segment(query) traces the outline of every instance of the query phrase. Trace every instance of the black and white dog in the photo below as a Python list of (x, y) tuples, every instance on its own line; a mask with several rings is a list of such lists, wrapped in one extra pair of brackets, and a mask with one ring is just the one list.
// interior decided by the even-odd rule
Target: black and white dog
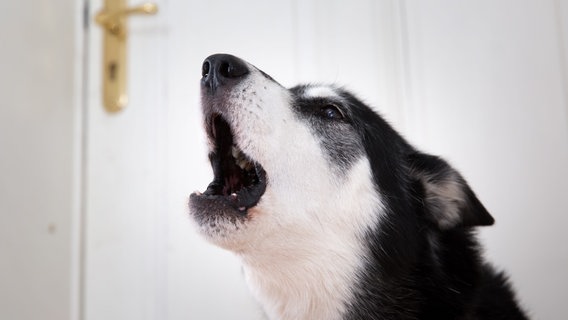
[(218, 54), (208, 57), (203, 64), (201, 88), (205, 127), (208, 137), (214, 180), (203, 193), (197, 192), (190, 196), (190, 213), (204, 236), (214, 244), (234, 252), (241, 258), (247, 283), (271, 319), (307, 320), (360, 319), (527, 319), (518, 305), (504, 275), (496, 272), (482, 260), (473, 232), (473, 227), (491, 225), (494, 221), (460, 174), (440, 158), (422, 153), (411, 146), (384, 120), (350, 93), (336, 86), (304, 85), (286, 89), (256, 67), (234, 56)]

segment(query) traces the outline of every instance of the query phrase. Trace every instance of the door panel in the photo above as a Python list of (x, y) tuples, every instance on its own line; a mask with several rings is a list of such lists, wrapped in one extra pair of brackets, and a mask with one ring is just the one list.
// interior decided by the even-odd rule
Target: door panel
[[(87, 117), (89, 122), (87, 129), (85, 254), (84, 319), (165, 319), (165, 304), (166, 298), (164, 281), (167, 257), (165, 238), (167, 222), (165, 155), (165, 118), (167, 111), (164, 82), (165, 32), (163, 15), (151, 16), (133, 16), (129, 18), (128, 55), (128, 86), (129, 104), (120, 113), (108, 114), (102, 106), (101, 85), (102, 57), (102, 29), (90, 20), (89, 89)], [(103, 7), (102, 1), (90, 1), (91, 17)]]

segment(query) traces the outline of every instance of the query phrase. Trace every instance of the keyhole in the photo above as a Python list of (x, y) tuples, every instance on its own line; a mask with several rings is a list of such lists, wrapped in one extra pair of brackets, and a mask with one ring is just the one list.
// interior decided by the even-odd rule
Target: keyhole
[(117, 67), (117, 63), (115, 62), (110, 62), (109, 65), (109, 74), (110, 80), (114, 80), (113, 81), (116, 79)]

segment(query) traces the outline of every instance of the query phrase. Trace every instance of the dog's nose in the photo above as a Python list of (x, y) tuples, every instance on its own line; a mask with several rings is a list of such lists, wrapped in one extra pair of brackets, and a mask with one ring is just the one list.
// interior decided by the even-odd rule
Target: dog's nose
[(238, 80), (248, 74), (249, 70), (246, 63), (242, 60), (234, 56), (226, 54), (214, 54), (205, 59), (202, 68), (202, 84), (207, 87), (213, 90), (213, 91), (219, 87), (233, 80)]

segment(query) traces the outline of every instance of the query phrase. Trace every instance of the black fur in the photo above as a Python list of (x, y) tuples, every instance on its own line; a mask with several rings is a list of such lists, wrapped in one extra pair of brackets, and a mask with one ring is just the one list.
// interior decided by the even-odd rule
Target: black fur
[(493, 224), (493, 219), (461, 177), (457, 176), (464, 188), (465, 205), (460, 207), (461, 223), (449, 228), (440, 228), (432, 211), (437, 206), (429, 206), (426, 187), (418, 173), (426, 171), (435, 179), (445, 174), (447, 170), (453, 170), (441, 159), (420, 153), (412, 147), (385, 121), (368, 107), (347, 92), (343, 92), (343, 97), (348, 101), (353, 125), (362, 139), (363, 147), (370, 161), (377, 189), (387, 201), (387, 213), (385, 222), (368, 231), (367, 236), (371, 255), (364, 271), (360, 274), (355, 297), (350, 304), (346, 319), (528, 319), (517, 303), (505, 276), (496, 272), (482, 261), (472, 226)]

